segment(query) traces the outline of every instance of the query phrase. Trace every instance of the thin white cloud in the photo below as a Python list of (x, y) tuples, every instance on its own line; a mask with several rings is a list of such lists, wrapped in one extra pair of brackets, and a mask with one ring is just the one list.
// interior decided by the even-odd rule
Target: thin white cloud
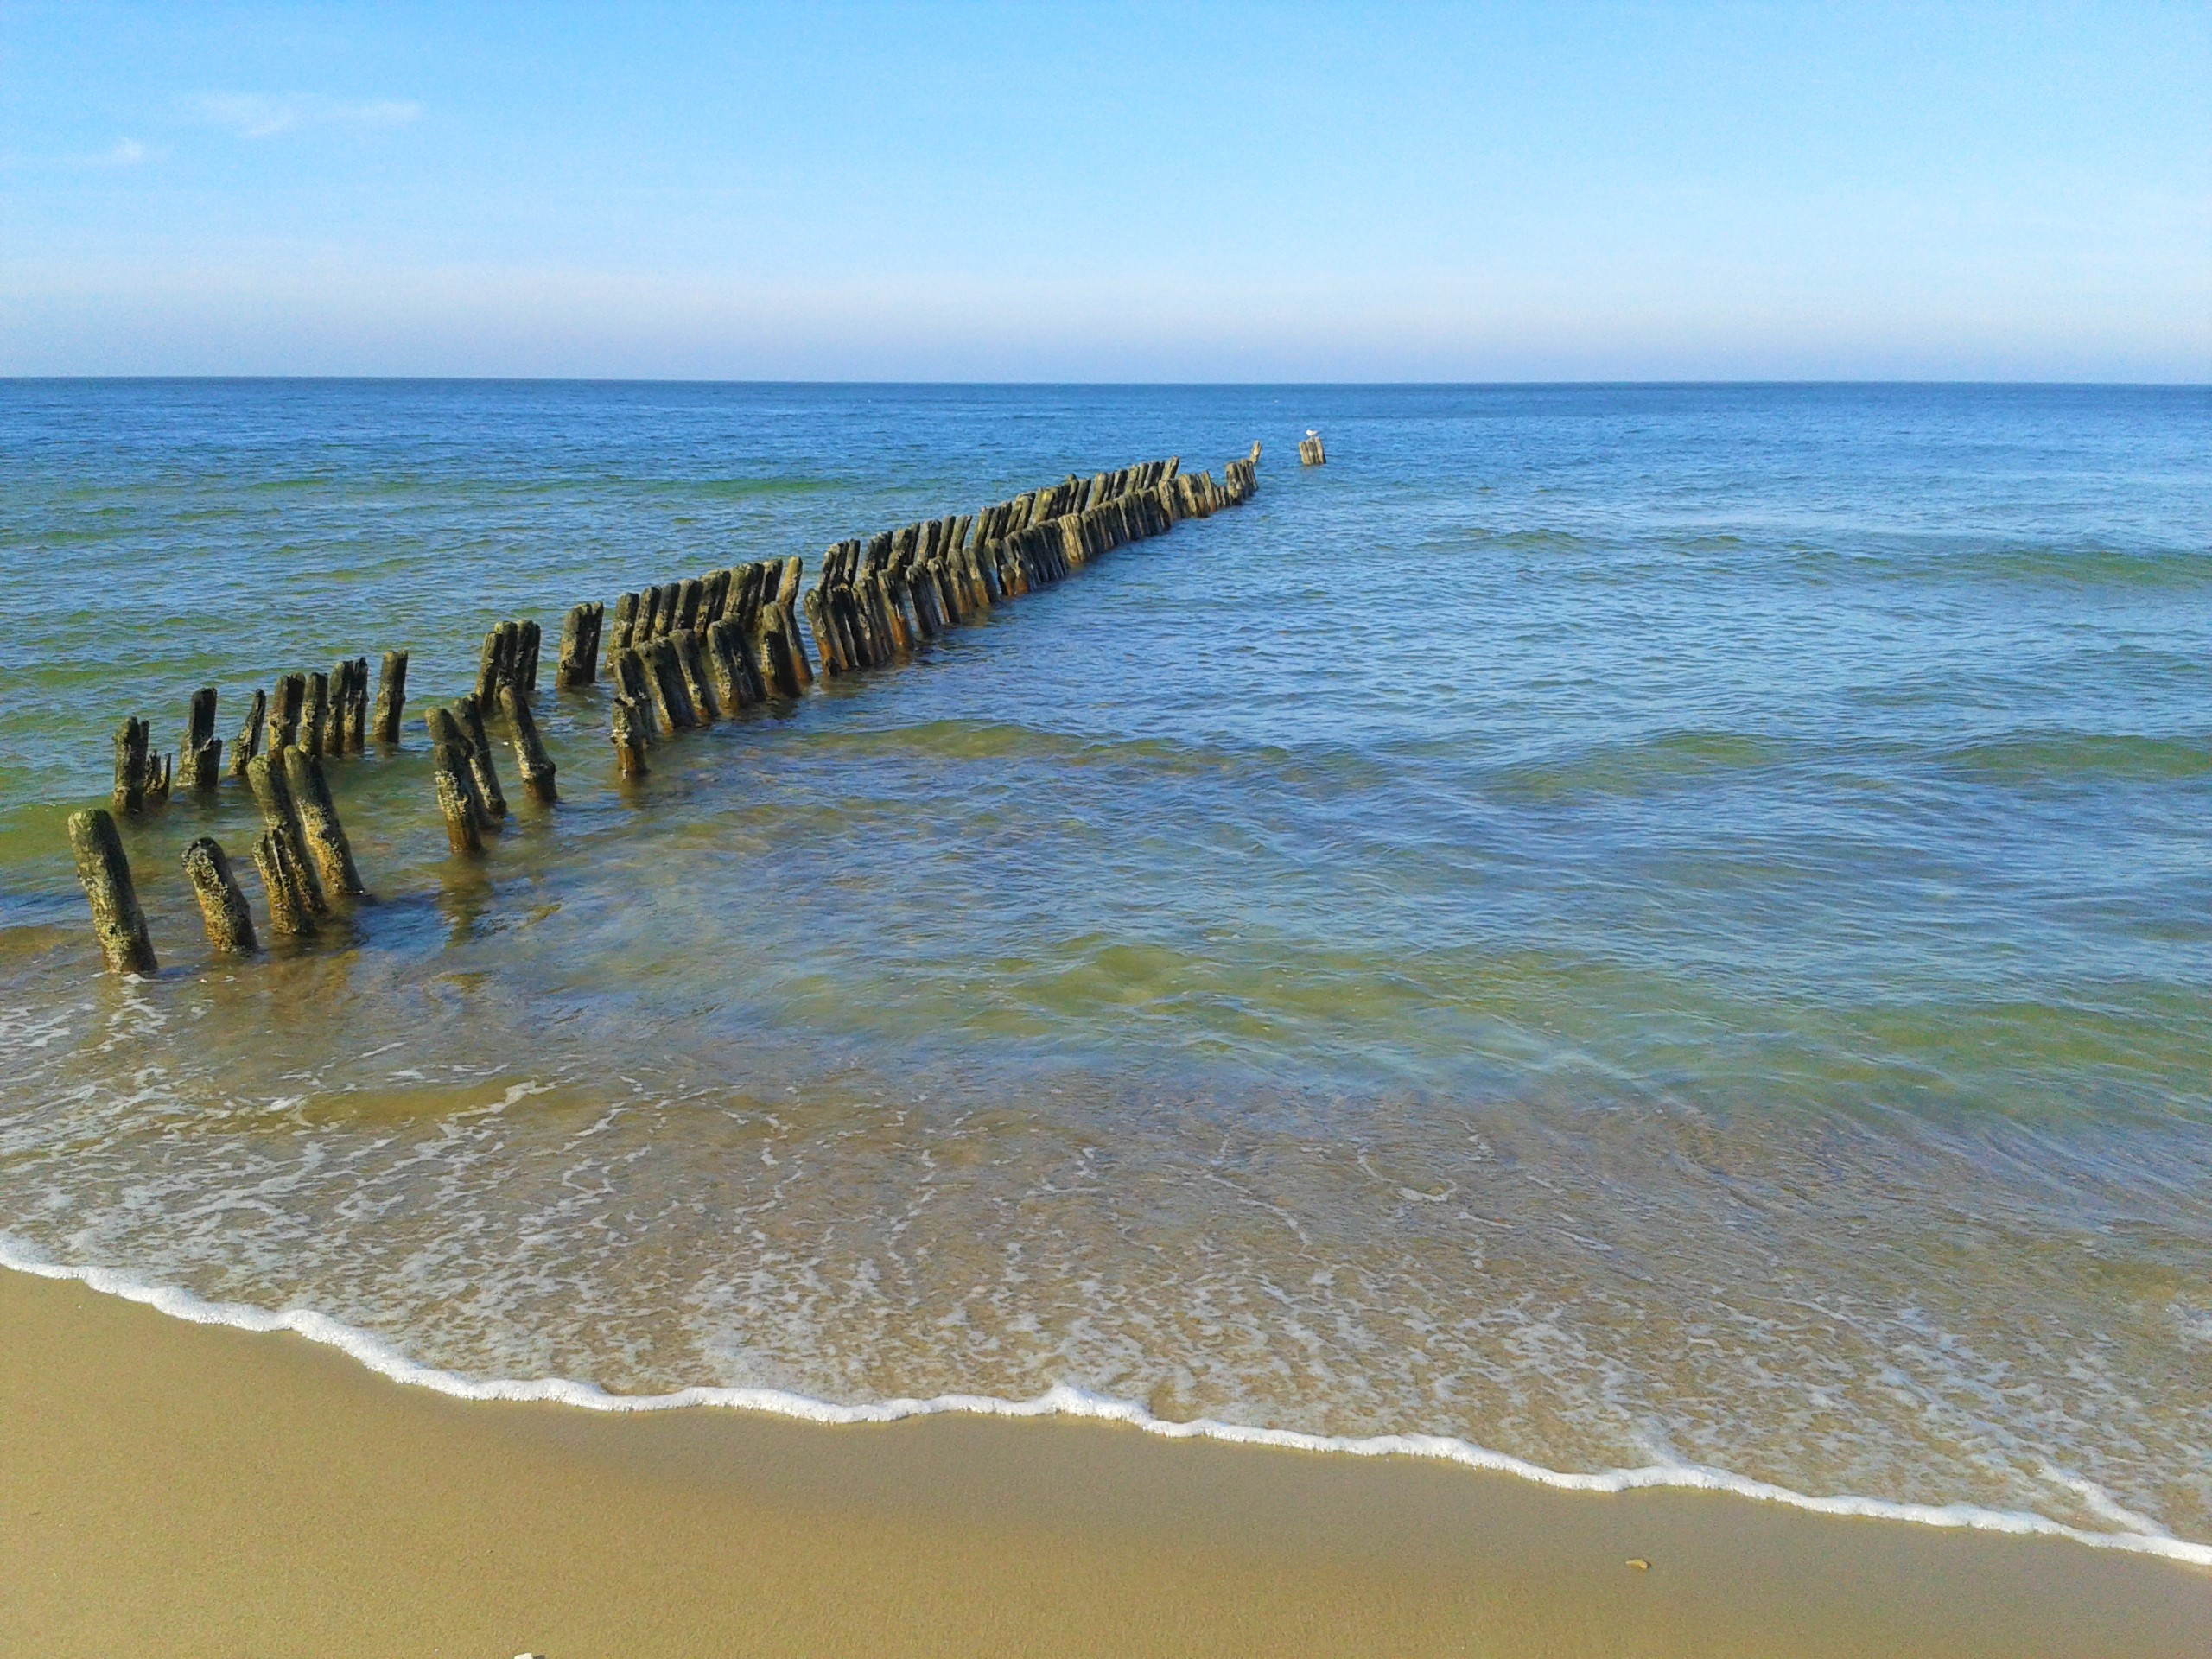
[(420, 105), (403, 100), (345, 101), (312, 94), (274, 95), (231, 92), (202, 94), (190, 101), (193, 111), (200, 121), (229, 130), (243, 139), (263, 140), (289, 131), (316, 126), (395, 128), (417, 121), (423, 113)]
[(135, 139), (125, 137), (118, 139), (109, 149), (84, 158), (86, 165), (105, 167), (129, 167), (141, 164), (150, 159), (150, 153), (144, 144)]

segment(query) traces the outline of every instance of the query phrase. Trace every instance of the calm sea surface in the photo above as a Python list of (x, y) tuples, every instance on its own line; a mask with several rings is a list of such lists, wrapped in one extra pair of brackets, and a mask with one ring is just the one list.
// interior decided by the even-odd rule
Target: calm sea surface
[[(461, 1377), (571, 1378), (623, 1394), (754, 1384), (842, 1405), (960, 1392), (1020, 1401), (1066, 1383), (1155, 1413), (1334, 1436), (1437, 1433), (1560, 1471), (1691, 1465), (1809, 1494), (2033, 1513), (2084, 1529), (2212, 1541), (2212, 394), (2186, 390), (1900, 388), (1005, 389), (362, 383), (10, 383), (0, 404), (0, 1234), (16, 1259), (112, 1268), (215, 1302), (319, 1312)], [(616, 788), (604, 690), (543, 696), (563, 800), (518, 815), (477, 868), (448, 858), (416, 721), (398, 752), (334, 763), (334, 785), (374, 901), (316, 949), (213, 965), (177, 862), (198, 833), (245, 854), (255, 815), (235, 783), (126, 829), (162, 971), (144, 983), (103, 976), (64, 849), (64, 814), (105, 796), (114, 723), (143, 714), (173, 748), (194, 686), (219, 685), (222, 736), (276, 674), (406, 646), (415, 708), (466, 690), (487, 626), (751, 557), (798, 554), (1053, 480), (1169, 453), (1209, 469), (1264, 442), (1256, 500), (1122, 551), (893, 669), (657, 749), (644, 787)], [(1332, 463), (1301, 471), (1294, 440), (1312, 424)]]

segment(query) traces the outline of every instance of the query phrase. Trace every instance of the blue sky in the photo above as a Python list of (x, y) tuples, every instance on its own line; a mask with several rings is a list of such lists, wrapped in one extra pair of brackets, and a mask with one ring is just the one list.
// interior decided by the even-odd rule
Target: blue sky
[(1728, 378), (2212, 378), (2212, 6), (38, 6), (0, 2), (0, 372), (412, 373), (956, 379), (1421, 379)]

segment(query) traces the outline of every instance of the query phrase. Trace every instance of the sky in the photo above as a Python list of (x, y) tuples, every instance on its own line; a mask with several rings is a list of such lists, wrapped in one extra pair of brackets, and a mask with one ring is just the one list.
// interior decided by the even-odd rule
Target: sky
[(2002, 5), (111, 5), (0, 3), (0, 374), (391, 374), (950, 380), (1233, 381), (1891, 378), (2212, 380), (2212, 4)]

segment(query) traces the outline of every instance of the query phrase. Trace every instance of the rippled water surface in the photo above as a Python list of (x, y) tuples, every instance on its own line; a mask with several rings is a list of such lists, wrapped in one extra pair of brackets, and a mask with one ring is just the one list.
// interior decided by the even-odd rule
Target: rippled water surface
[[(2030, 1511), (2088, 1529), (2212, 1539), (2212, 399), (2200, 391), (1866, 388), (1062, 389), (16, 382), (1, 387), (0, 1229), (19, 1250), (258, 1306), (315, 1308), (463, 1376), (582, 1378), (620, 1392), (762, 1383), (837, 1402), (1080, 1385), (1157, 1413), (1332, 1434), (1444, 1433), (1557, 1470), (1699, 1464), (1808, 1493)], [(543, 696), (563, 802), (526, 805), (477, 868), (447, 857), (416, 724), (398, 751), (335, 763), (334, 785), (373, 898), (336, 940), (234, 967), (209, 962), (177, 858), (208, 830), (243, 854), (254, 814), (238, 786), (174, 803), (126, 830), (163, 969), (144, 983), (101, 975), (61, 842), (65, 811), (105, 796), (114, 722), (136, 712), (172, 747), (194, 685), (219, 685), (222, 735), (275, 674), (405, 645), (416, 705), (466, 690), (486, 626), (728, 563), (824, 544), (1161, 454), (1207, 468), (1265, 442), (1256, 499), (1122, 551), (893, 669), (658, 749), (643, 786), (616, 787), (603, 691)], [(1326, 468), (1294, 463), (1306, 425), (1328, 437)]]

